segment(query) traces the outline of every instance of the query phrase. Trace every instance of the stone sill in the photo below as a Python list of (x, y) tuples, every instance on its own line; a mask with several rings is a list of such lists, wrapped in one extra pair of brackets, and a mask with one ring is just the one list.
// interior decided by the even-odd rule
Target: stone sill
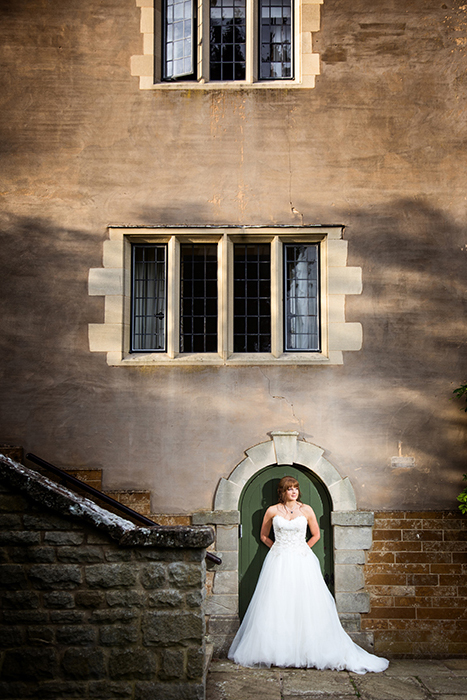
[(315, 86), (315, 76), (313, 75), (307, 80), (299, 81), (295, 80), (291, 80), (259, 82), (233, 81), (223, 82), (201, 82), (195, 81), (173, 82), (150, 83), (152, 78), (145, 76), (140, 76), (140, 88), (145, 90), (180, 91), (188, 92), (192, 90), (201, 91), (227, 91), (277, 89), (281, 90), (286, 89), (313, 89)]
[(109, 351), (107, 355), (107, 364), (111, 366), (139, 366), (144, 365), (177, 366), (249, 366), (280, 365), (286, 366), (309, 365), (338, 365), (343, 364), (343, 358), (342, 351), (330, 351), (328, 356), (318, 353), (284, 354), (278, 357), (268, 353), (258, 353), (232, 354), (225, 360), (216, 353), (211, 353), (187, 355), (182, 355), (171, 357), (165, 353), (137, 353), (127, 354), (122, 357), (120, 353)]

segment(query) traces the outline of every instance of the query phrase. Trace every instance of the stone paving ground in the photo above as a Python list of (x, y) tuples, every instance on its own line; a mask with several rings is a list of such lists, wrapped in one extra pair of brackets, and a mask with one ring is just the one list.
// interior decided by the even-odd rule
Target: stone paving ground
[(360, 675), (344, 671), (320, 671), (313, 669), (286, 669), (282, 668), (260, 669), (248, 669), (239, 667), (227, 660), (213, 660), (210, 665), (207, 680), (207, 700), (354, 700), (358, 697), (362, 700), (467, 700), (467, 659), (427, 660), (399, 659), (391, 661), (388, 669), (384, 673)]

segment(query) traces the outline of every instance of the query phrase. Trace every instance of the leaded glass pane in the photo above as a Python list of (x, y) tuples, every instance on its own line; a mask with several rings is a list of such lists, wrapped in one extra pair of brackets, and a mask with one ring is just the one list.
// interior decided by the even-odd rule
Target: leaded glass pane
[(285, 244), (285, 351), (320, 351), (319, 305), (319, 244)]
[(261, 29), (260, 34), (261, 38), (260, 57), (260, 76), (261, 80), (292, 78), (292, 0), (260, 0), (260, 21)]
[(194, 37), (195, 25), (194, 0), (165, 0), (164, 35), (164, 47), (163, 76), (165, 80), (172, 80), (182, 77), (193, 76), (194, 70)]
[(210, 80), (245, 80), (246, 33), (246, 0), (210, 0)]
[(271, 326), (270, 293), (271, 274), (270, 259), (270, 244), (235, 244), (234, 249), (234, 352), (271, 352)]
[(181, 244), (181, 305), (180, 328), (180, 352), (214, 352), (218, 351), (217, 332), (218, 304), (217, 269), (217, 244)]
[(133, 245), (133, 269), (132, 278), (133, 282), (132, 305), (132, 351), (165, 351), (166, 323), (166, 245), (147, 245)]

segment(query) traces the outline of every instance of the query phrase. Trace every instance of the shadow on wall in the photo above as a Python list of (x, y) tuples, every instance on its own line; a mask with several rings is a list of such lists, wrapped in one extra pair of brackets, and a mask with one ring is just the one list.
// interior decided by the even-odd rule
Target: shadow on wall
[(101, 242), (104, 232), (95, 237), (77, 228), (63, 228), (45, 218), (4, 215), (0, 220), (1, 271), (0, 276), (0, 304), (2, 323), (0, 342), (1, 367), (0, 374), (2, 400), (0, 429), (2, 441), (23, 445), (26, 449), (32, 445), (39, 450), (43, 444), (49, 445), (48, 455), (53, 459), (55, 454), (50, 454), (50, 443), (55, 443), (59, 451), (63, 446), (69, 454), (69, 464), (85, 464), (90, 462), (85, 436), (89, 430), (94, 435), (98, 429), (96, 416), (102, 403), (111, 399), (108, 377), (101, 371), (96, 371), (96, 362), (88, 351), (87, 323), (101, 321), (103, 314), (103, 300), (88, 297), (87, 288), (88, 269), (101, 259)]
[[(345, 365), (337, 368), (267, 367), (266, 378), (259, 368), (204, 368), (195, 372), (168, 368), (148, 371), (108, 368), (104, 356), (88, 352), (87, 324), (103, 321), (103, 299), (87, 295), (88, 268), (101, 264), (103, 230), (93, 236), (78, 229), (65, 229), (44, 219), (11, 216), (3, 221), (1, 239), (3, 266), (1, 272), (3, 332), (0, 340), (2, 395), (10, 398), (2, 408), (2, 441), (19, 442), (39, 453), (44, 445), (48, 460), (74, 465), (89, 464), (90, 453), (99, 465), (112, 463), (115, 474), (128, 474), (127, 465), (139, 454), (131, 479), (136, 480), (139, 468), (147, 483), (147, 468), (157, 454), (162, 469), (174, 461), (192, 468), (194, 443), (198, 456), (218, 448), (218, 464), (202, 466), (207, 489), (224, 464), (234, 464), (241, 450), (283, 420), (280, 396), (286, 396), (303, 427), (302, 435), (320, 443), (331, 436), (332, 461), (352, 477), (352, 469), (367, 468), (367, 487), (390, 474), (390, 456), (396, 454), (398, 441), (416, 458), (417, 469), (399, 482), (410, 484), (413, 493), (424, 493), (442, 479), (440, 492), (448, 503), (467, 460), (467, 417), (450, 398), (452, 389), (465, 378), (466, 248), (464, 229), (422, 200), (407, 199), (338, 216), (347, 226), (345, 236), (349, 241), (349, 264), (363, 267), (364, 294), (347, 298), (347, 320), (364, 323), (364, 350), (345, 354)], [(191, 212), (188, 207), (182, 214), (149, 208), (138, 214), (137, 221), (204, 224), (201, 211)], [(167, 439), (180, 424), (185, 426), (184, 440), (175, 447)], [(259, 410), (254, 424), (243, 410), (248, 403)], [(191, 389), (183, 403), (179, 402), (180, 382)], [(316, 212), (321, 220), (330, 219), (327, 211)], [(210, 401), (202, 399), (209, 387)]]
[[(382, 374), (396, 363), (400, 368), (399, 381), (425, 373), (429, 376), (436, 367), (437, 361), (445, 362), (449, 353), (449, 366), (465, 371), (465, 320), (467, 308), (467, 238), (465, 229), (457, 225), (439, 210), (432, 209), (425, 201), (406, 199), (375, 209), (373, 215), (353, 213), (349, 230), (351, 263), (363, 266), (365, 309), (357, 309), (372, 326), (375, 332), (365, 335), (365, 351), (374, 358), (374, 368), (379, 367)], [(351, 312), (359, 306), (359, 298), (347, 298)]]
[[(417, 473), (409, 475), (406, 470), (388, 470), (399, 483), (421, 492), (430, 486), (424, 483), (427, 473), (438, 468), (439, 492), (448, 496), (452, 489), (448, 482), (459, 481), (467, 456), (467, 417), (460, 410), (460, 404), (452, 399), (452, 390), (466, 378), (467, 240), (465, 230), (441, 211), (432, 207), (423, 199), (406, 199), (372, 208), (372, 213), (352, 212), (346, 234), (349, 241), (349, 263), (363, 267), (363, 295), (346, 298), (347, 320), (363, 322), (364, 342), (361, 353), (347, 353), (344, 364), (350, 373), (364, 371), (362, 395), (355, 402), (370, 401), (367, 429), (380, 439), (386, 439), (392, 456), (397, 455), (398, 442), (402, 442), (402, 452), (416, 457)], [(355, 411), (354, 395), (348, 403), (343, 397), (344, 411)], [(411, 498), (406, 491), (403, 501)]]

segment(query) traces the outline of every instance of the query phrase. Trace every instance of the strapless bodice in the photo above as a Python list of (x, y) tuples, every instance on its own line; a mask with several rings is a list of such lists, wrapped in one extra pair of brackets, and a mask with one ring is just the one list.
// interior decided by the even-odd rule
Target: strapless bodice
[(299, 549), (306, 553), (306, 550), (310, 551), (306, 541), (307, 520), (305, 516), (301, 515), (292, 520), (288, 520), (279, 514), (273, 517), (273, 526), (275, 538), (275, 542), (273, 548), (277, 552), (283, 548), (292, 549)]

